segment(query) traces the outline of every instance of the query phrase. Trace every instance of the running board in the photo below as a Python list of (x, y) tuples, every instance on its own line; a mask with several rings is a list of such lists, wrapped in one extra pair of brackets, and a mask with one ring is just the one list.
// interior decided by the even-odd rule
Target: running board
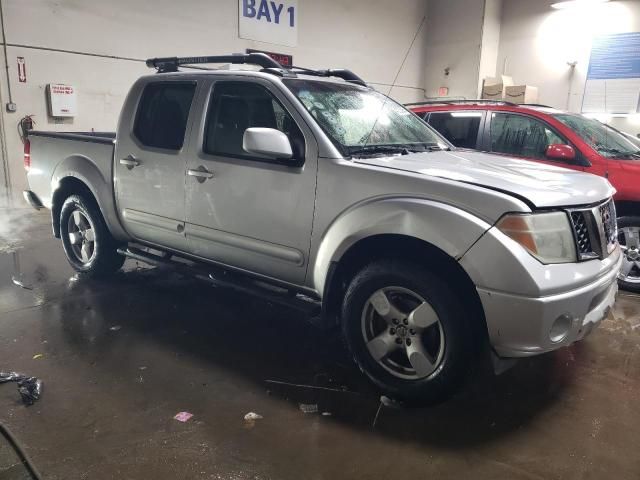
[(242, 275), (184, 259), (184, 261), (173, 260), (171, 256), (161, 256), (133, 247), (117, 249), (120, 255), (161, 268), (164, 268), (206, 281), (217, 287), (230, 289), (257, 297), (263, 300), (293, 309), (306, 315), (315, 325), (321, 312), (321, 303), (315, 299), (294, 291), (271, 285), (265, 282), (254, 280)]

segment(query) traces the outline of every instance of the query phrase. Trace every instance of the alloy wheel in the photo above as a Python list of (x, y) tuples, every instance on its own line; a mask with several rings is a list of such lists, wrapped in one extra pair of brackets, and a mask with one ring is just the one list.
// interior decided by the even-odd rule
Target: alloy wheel
[(618, 276), (621, 281), (632, 283), (640, 283), (640, 227), (623, 227), (619, 229), (619, 241), (623, 254), (623, 260), (621, 269)]
[(361, 319), (362, 333), (368, 350), (372, 358), (387, 371), (396, 377), (407, 380), (419, 380), (433, 375), (441, 366), (445, 348), (445, 336), (439, 317), (431, 305), (415, 292), (403, 287), (391, 286), (377, 290), (367, 301), (364, 306)]
[(79, 209), (75, 209), (69, 217), (67, 228), (67, 232), (72, 251), (77, 260), (84, 264), (90, 263), (95, 255), (95, 230), (93, 224), (86, 214)]

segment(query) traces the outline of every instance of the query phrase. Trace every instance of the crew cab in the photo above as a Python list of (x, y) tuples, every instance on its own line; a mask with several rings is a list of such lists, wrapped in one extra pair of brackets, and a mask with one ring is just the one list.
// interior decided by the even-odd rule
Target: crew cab
[(419, 103), (411, 105), (412, 110), (455, 145), (461, 148), (467, 148), (556, 165), (587, 172), (607, 178), (618, 192), (614, 197), (618, 213), (619, 239), (624, 255), (623, 264), (619, 276), (620, 287), (640, 293), (640, 148), (638, 140), (594, 119), (542, 105), (519, 105), (507, 102), (474, 100)]
[[(420, 119), (348, 70), (285, 69), (264, 54), (152, 59), (147, 62), (160, 72), (138, 79), (126, 98), (115, 134), (95, 135), (30, 131), (26, 145), (29, 189), (24, 196), (34, 207), (50, 209), (53, 227), (73, 268), (87, 275), (104, 275), (121, 268), (125, 256), (212, 273), (210, 279), (233, 278), (245, 285), (309, 299), (321, 307), (321, 318), (328, 326), (339, 325), (358, 366), (383, 393), (406, 402), (429, 403), (449, 397), (461, 383), (480, 350), (489, 349), (495, 359), (523, 357), (549, 352), (584, 338), (607, 314), (617, 294), (616, 277), (623, 259), (616, 238), (614, 190), (606, 179), (558, 167), (457, 149)], [(261, 70), (177, 70), (181, 64), (218, 63), (258, 64)]]

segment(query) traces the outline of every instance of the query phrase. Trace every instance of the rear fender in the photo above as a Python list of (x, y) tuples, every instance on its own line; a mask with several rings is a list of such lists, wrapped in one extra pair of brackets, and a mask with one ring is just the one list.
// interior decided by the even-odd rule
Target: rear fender
[[(122, 227), (116, 212), (114, 198), (113, 185), (110, 177), (106, 177), (90, 158), (80, 155), (74, 155), (68, 157), (58, 164), (52, 176), (51, 185), (52, 199), (56, 199), (56, 193), (65, 184), (64, 180), (70, 178), (74, 178), (83, 183), (91, 193), (96, 200), (111, 234), (118, 240), (124, 241), (128, 240), (128, 236)], [(52, 202), (52, 212), (59, 211), (60, 205), (57, 205)]]

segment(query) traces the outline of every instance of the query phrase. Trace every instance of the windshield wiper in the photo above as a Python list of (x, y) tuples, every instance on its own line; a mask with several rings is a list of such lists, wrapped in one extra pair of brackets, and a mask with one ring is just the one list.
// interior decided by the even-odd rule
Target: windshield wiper
[(397, 154), (406, 155), (412, 152), (402, 145), (393, 146), (389, 145), (370, 145), (368, 146), (364, 146), (360, 148), (349, 149), (349, 155), (366, 154)]
[(358, 148), (354, 148), (349, 150), (350, 155), (365, 154), (397, 154), (406, 155), (410, 153), (438, 151), (445, 150), (450, 150), (450, 148), (444, 148), (440, 145), (436, 143), (423, 143), (421, 144), (409, 144), (387, 145), (369, 145)]
[(421, 151), (443, 151), (441, 150), (449, 151), (452, 149), (448, 147), (444, 147), (437, 143), (424, 143), (419, 145), (422, 148), (417, 148), (416, 149), (417, 145), (414, 145), (408, 146), (409, 150), (418, 152)]

